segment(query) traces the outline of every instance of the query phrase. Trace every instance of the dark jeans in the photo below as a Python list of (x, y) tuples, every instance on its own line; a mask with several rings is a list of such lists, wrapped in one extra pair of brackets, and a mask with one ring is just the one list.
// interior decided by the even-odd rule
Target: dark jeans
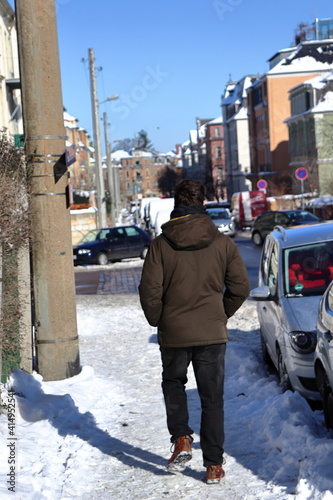
[(224, 426), (223, 396), (224, 390), (224, 363), (226, 348), (226, 344), (215, 344), (211, 345), (189, 347), (171, 348), (160, 347), (163, 368), (162, 377), (162, 386), (166, 408), (168, 429), (171, 435), (172, 442), (179, 437), (193, 434), (193, 430), (188, 425), (189, 418), (185, 388), (187, 381), (187, 372), (188, 366), (192, 361), (198, 391), (201, 402), (201, 412), (200, 443), (203, 455), (203, 462), (205, 467), (215, 464), (221, 464), (223, 460)]

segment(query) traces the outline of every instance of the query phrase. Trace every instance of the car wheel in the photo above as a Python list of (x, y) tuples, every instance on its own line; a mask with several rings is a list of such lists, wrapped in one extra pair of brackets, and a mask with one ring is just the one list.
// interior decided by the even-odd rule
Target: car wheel
[(145, 259), (147, 255), (148, 251), (148, 247), (144, 247), (141, 252), (140, 257), (141, 259)]
[(323, 411), (325, 420), (325, 424), (328, 429), (333, 429), (333, 396), (332, 389), (328, 381), (326, 373), (323, 371), (321, 374), (320, 381), (318, 385), (319, 390), (320, 394), (323, 404)]
[(263, 239), (260, 233), (258, 232), (254, 232), (252, 235), (252, 239), (253, 243), (257, 246), (261, 246), (263, 243)]
[(280, 350), (278, 350), (278, 371), (280, 383), (281, 388), (282, 387), (283, 391), (292, 390), (292, 386), (289, 377), (282, 355)]
[(266, 344), (263, 337), (262, 333), (260, 332), (261, 345), (262, 357), (263, 360), (266, 365), (270, 367), (273, 367), (273, 363), (268, 351), (267, 348)]
[(106, 265), (108, 262), (108, 258), (106, 254), (104, 253), (99, 253), (97, 257), (97, 263), (100, 265)]

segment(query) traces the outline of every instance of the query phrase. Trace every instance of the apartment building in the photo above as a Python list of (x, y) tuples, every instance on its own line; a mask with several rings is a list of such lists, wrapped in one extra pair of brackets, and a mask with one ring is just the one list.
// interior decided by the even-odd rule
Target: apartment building
[(182, 158), (183, 174), (183, 178), (189, 178), (202, 181), (204, 184), (211, 183), (211, 175), (207, 176), (206, 153), (206, 124), (212, 120), (210, 119), (203, 119), (196, 117), (196, 129), (191, 129), (189, 132), (188, 140), (181, 144), (182, 153), (181, 151)]
[(119, 179), (120, 195), (123, 205), (130, 201), (134, 201), (141, 197), (157, 196), (161, 196), (158, 186), (158, 178), (165, 168), (168, 167), (173, 170), (179, 175), (180, 164), (179, 163), (180, 157), (176, 153), (170, 152), (166, 154), (162, 154), (151, 150), (133, 150), (129, 152), (116, 152), (111, 155), (113, 159), (118, 155), (118, 161), (112, 162), (118, 164), (113, 167), (117, 168)]
[(233, 193), (243, 191), (247, 191), (251, 189), (251, 180), (250, 182), (251, 169), (249, 139), (249, 130), (247, 100), (247, 89), (258, 79), (258, 75), (246, 75), (239, 82), (231, 81), (228, 82), (221, 100), (223, 123), (225, 154), (225, 170), (227, 194), (229, 201)]
[(182, 157), (182, 177), (200, 180), (205, 184), (207, 199), (212, 200), (223, 200), (226, 196), (226, 180), (225, 165), (224, 138), (222, 121), (222, 117), (220, 116), (214, 119), (206, 119), (196, 118), (196, 122), (197, 128), (189, 131), (189, 139), (181, 145)]
[(0, 0), (0, 130), (7, 132), (12, 136), (18, 146), (21, 144), (23, 129), (23, 124), (21, 98), (19, 72), (19, 66), (17, 42), (17, 36), (15, 24), (14, 11), (6, 0)]
[[(307, 80), (289, 91), (290, 99), (290, 117), (285, 120), (289, 131), (290, 169), (293, 193), (298, 194), (302, 192), (316, 192), (320, 196), (333, 196), (333, 180), (332, 176), (333, 166), (333, 73), (329, 72), (321, 76)], [(308, 176), (303, 180), (299, 180), (295, 174), (298, 168), (304, 168)]]
[(291, 193), (293, 184), (290, 168), (290, 163), (288, 126), (285, 121), (290, 115), (289, 90), (312, 77), (321, 75), (329, 71), (333, 63), (333, 40), (314, 41), (302, 41), (298, 46), (278, 51), (269, 61), (270, 68), (268, 72), (258, 79), (247, 89), (250, 144), (250, 150), (252, 181), (252, 188), (255, 188), (258, 179), (264, 179), (268, 182), (267, 195), (276, 196)]
[(226, 199), (226, 183), (225, 160), (225, 150), (224, 131), (222, 123), (222, 115), (216, 118), (207, 122), (204, 128), (204, 137), (206, 161), (206, 187), (208, 199), (212, 199), (220, 201)]
[(78, 119), (64, 111), (64, 123), (66, 138), (66, 148), (74, 144), (76, 151), (76, 161), (69, 166), (70, 179), (73, 190), (84, 190), (91, 191), (96, 185), (94, 166), (95, 162), (92, 156), (94, 150), (90, 145), (90, 137), (85, 130), (78, 125)]

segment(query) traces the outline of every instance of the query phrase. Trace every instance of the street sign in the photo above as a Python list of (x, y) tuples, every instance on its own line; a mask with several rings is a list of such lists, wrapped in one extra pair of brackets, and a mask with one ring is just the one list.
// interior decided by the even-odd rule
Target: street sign
[(303, 180), (307, 178), (308, 176), (308, 170), (302, 166), (295, 171), (295, 175), (298, 180)]
[(76, 161), (76, 146), (77, 145), (73, 144), (67, 147), (66, 146), (65, 154), (66, 164), (67, 168), (69, 166)]
[(267, 187), (267, 181), (263, 179), (259, 180), (257, 183), (257, 187), (260, 189), (266, 189)]

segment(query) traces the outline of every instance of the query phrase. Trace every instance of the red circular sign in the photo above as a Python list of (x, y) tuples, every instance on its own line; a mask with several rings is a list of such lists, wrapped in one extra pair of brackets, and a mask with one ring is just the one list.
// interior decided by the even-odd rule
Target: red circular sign
[(306, 179), (308, 176), (308, 170), (302, 166), (295, 171), (295, 175), (297, 179), (302, 180)]
[(266, 189), (267, 187), (267, 181), (263, 179), (259, 180), (257, 183), (257, 187), (260, 189)]

